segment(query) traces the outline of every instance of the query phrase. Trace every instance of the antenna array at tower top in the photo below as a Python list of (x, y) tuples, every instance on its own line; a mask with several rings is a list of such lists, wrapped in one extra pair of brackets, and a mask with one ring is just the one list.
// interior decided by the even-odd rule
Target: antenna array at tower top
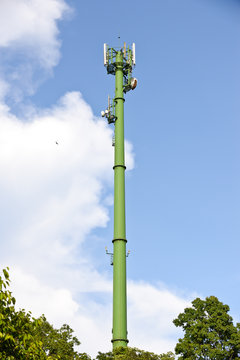
[(132, 48), (128, 47), (126, 47), (126, 43), (124, 41), (124, 44), (123, 48), (119, 48), (119, 50), (114, 48), (110, 48), (105, 42), (104, 45), (104, 66), (108, 66), (110, 62), (111, 63), (114, 62), (115, 58), (117, 52), (120, 51), (123, 53), (123, 59), (125, 63), (130, 65), (131, 66), (135, 66), (136, 64), (135, 44), (136, 43), (132, 43)]
[(121, 55), (121, 63), (123, 74), (124, 83), (123, 88), (124, 93), (125, 93), (136, 88), (137, 83), (137, 79), (132, 77), (132, 72), (133, 68), (136, 64), (135, 43), (133, 43), (131, 48), (126, 46), (126, 44), (124, 41), (124, 46), (120, 48), (115, 49), (117, 48), (109, 47), (105, 42), (104, 47), (104, 65), (107, 69), (107, 73), (114, 75), (116, 74), (116, 69), (119, 64), (119, 56), (117, 63), (116, 60), (117, 56)]

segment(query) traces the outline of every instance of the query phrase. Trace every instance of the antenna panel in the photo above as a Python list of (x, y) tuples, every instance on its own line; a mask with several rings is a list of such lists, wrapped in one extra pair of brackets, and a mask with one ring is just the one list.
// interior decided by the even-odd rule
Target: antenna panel
[(106, 43), (104, 43), (104, 65), (105, 67), (108, 63), (108, 59), (107, 52), (108, 48)]
[(133, 65), (136, 65), (136, 61), (135, 48), (135, 43), (133, 43), (132, 46), (132, 59)]

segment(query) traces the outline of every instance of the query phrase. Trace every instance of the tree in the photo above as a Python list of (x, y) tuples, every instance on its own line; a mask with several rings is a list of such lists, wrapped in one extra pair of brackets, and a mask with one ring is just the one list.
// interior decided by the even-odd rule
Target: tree
[(41, 341), (36, 341), (35, 337), (32, 335), (38, 324), (38, 320), (32, 318), (30, 311), (27, 313), (23, 310), (15, 311), (15, 304), (16, 300), (8, 289), (10, 281), (9, 278), (8, 268), (3, 270), (3, 274), (0, 278), (0, 360), (35, 360), (39, 359), (44, 360), (47, 358), (43, 350)]
[(37, 319), (33, 318), (30, 312), (23, 310), (16, 311), (15, 306), (16, 301), (9, 289), (10, 283), (8, 268), (3, 270), (3, 274), (0, 278), (0, 360), (82, 360), (90, 360), (90, 357), (84, 353), (79, 353), (74, 350), (74, 346), (80, 344), (79, 340), (73, 335), (73, 331), (69, 326), (65, 324), (59, 329), (55, 329), (47, 321), (44, 315)]
[(118, 348), (112, 352), (104, 353), (99, 352), (96, 358), (96, 360), (174, 360), (175, 358), (174, 354), (171, 351), (166, 354), (157, 355), (151, 352), (149, 352), (141, 350), (135, 348), (131, 348), (127, 347), (128, 348)]
[(79, 353), (73, 349), (74, 347), (80, 345), (80, 342), (76, 336), (72, 336), (74, 331), (66, 324), (62, 325), (60, 329), (56, 329), (49, 323), (43, 314), (39, 319), (38, 325), (35, 329), (35, 335), (37, 339), (42, 342), (42, 347), (46, 355), (50, 356), (52, 359), (71, 360), (90, 360), (90, 358), (87, 354), (83, 353)]
[(185, 359), (218, 360), (234, 360), (240, 358), (240, 324), (234, 326), (232, 317), (228, 313), (230, 309), (228, 305), (225, 305), (217, 299), (217, 297), (211, 296), (202, 301), (199, 297), (192, 302), (192, 307), (186, 309), (172, 322), (178, 327), (182, 327), (185, 333), (183, 338), (178, 341), (175, 350), (176, 354), (181, 355), (178, 359), (181, 360)]

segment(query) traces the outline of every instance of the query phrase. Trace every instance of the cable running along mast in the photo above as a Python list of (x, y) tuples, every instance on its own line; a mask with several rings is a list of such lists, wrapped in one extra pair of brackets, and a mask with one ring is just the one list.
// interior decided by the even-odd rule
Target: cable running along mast
[(132, 71), (135, 64), (135, 44), (133, 43), (131, 48), (124, 43), (123, 48), (111, 48), (104, 44), (104, 66), (106, 67), (107, 73), (115, 76), (115, 96), (112, 100), (108, 96), (108, 106), (106, 110), (101, 112), (102, 117), (106, 117), (109, 124), (114, 124), (115, 128), (115, 134), (113, 140), (113, 146), (115, 146), (114, 167), (114, 226), (113, 251), (111, 264), (113, 265), (113, 320), (112, 339), (113, 349), (120, 347), (126, 347), (128, 342), (127, 335), (127, 307), (126, 284), (126, 257), (129, 255), (126, 252), (126, 245), (125, 208), (125, 168), (124, 133), (124, 94), (131, 90), (135, 89), (137, 83), (137, 79), (132, 77)]

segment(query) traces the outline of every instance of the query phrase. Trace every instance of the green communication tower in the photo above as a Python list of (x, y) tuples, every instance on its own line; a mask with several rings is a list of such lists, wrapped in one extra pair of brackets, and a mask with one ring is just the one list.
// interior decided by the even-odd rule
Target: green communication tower
[(113, 139), (113, 146), (115, 146), (114, 175), (114, 226), (113, 251), (111, 264), (113, 265), (113, 322), (112, 337), (113, 349), (120, 347), (126, 347), (128, 342), (127, 335), (127, 307), (126, 284), (126, 258), (128, 255), (126, 252), (126, 245), (127, 241), (126, 237), (125, 216), (125, 170), (124, 131), (124, 94), (130, 90), (134, 90), (137, 84), (137, 79), (132, 77), (132, 71), (135, 64), (135, 43), (132, 44), (132, 48), (126, 46), (126, 42), (122, 48), (111, 48), (104, 44), (104, 65), (107, 69), (107, 73), (115, 76), (115, 96), (112, 101), (108, 96), (108, 106), (106, 110), (101, 112), (102, 117), (106, 117), (109, 124), (113, 123), (115, 127), (115, 135)]

